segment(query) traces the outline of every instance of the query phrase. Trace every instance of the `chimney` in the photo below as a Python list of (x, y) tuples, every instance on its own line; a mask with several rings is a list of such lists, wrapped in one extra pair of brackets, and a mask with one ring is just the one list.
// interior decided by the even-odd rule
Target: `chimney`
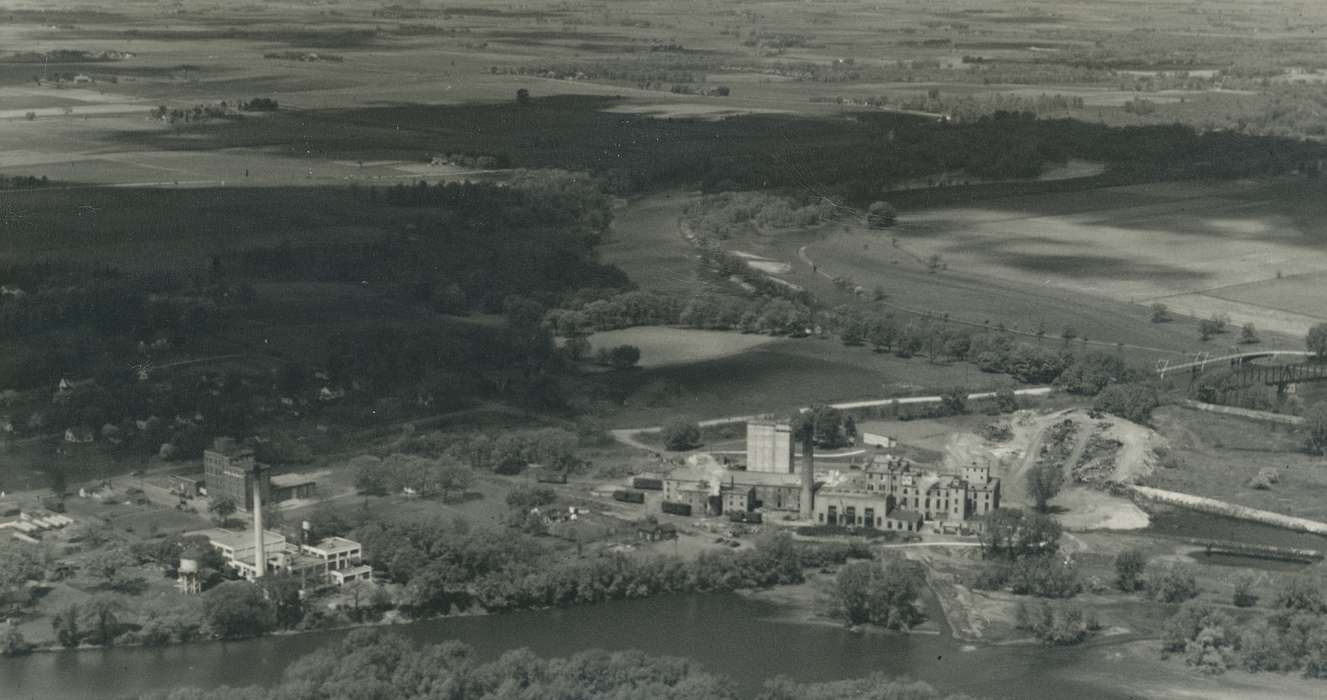
[(255, 577), (261, 577), (265, 576), (266, 560), (262, 515), (262, 501), (260, 472), (257, 468), (252, 473), (253, 489), (253, 522), (255, 542)]
[(803, 439), (802, 472), (802, 485), (800, 503), (800, 516), (805, 520), (811, 520), (814, 516), (814, 438), (810, 433)]

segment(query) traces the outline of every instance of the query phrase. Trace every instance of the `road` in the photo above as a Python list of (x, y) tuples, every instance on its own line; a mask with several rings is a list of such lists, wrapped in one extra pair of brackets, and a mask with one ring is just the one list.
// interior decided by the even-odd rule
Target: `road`
[[(890, 405), (903, 405), (939, 403), (944, 399), (938, 395), (931, 396), (897, 397), (835, 403), (829, 404), (832, 409), (849, 410)], [(658, 433), (662, 431), (662, 426), (652, 426), (639, 428), (617, 429), (609, 431), (615, 439), (624, 444), (651, 452), (658, 452), (657, 448), (640, 441), (637, 436), (643, 433)], [(751, 415), (731, 416), (704, 420), (699, 422), (701, 428), (748, 422), (758, 419), (761, 415)], [(1054, 390), (1050, 387), (1038, 387), (1017, 390), (1013, 393), (1018, 396), (1047, 396)], [(967, 400), (978, 400), (994, 397), (997, 392), (978, 392), (967, 395)], [(805, 406), (798, 411), (809, 410)]]

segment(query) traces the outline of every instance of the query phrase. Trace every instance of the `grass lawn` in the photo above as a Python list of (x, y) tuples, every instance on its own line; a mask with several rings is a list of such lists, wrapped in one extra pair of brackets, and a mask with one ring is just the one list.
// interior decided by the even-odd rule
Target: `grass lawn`
[(722, 358), (750, 351), (775, 340), (768, 336), (737, 333), (733, 332), (646, 326), (596, 333), (588, 338), (593, 349), (610, 348), (622, 345), (633, 345), (641, 350), (640, 367), (649, 368), (691, 363)]
[[(1291, 428), (1177, 407), (1168, 406), (1154, 414), (1153, 422), (1161, 434), (1169, 440), (1182, 465), (1172, 468), (1158, 468), (1147, 483), (1152, 486), (1214, 498), (1256, 508), (1318, 520), (1327, 520), (1327, 502), (1320, 496), (1327, 487), (1327, 471), (1321, 458), (1303, 452), (1303, 437)], [(1256, 490), (1248, 486), (1249, 480), (1264, 468), (1275, 469), (1280, 480), (1268, 490)]]

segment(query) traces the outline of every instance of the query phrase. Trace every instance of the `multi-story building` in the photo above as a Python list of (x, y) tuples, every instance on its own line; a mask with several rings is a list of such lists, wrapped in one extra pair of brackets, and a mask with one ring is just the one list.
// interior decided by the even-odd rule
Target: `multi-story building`
[(912, 522), (916, 516), (941, 523), (959, 523), (987, 513), (1000, 506), (1000, 480), (991, 477), (989, 465), (972, 465), (964, 468), (961, 474), (944, 474), (919, 470), (908, 460), (892, 455), (878, 455), (859, 475), (845, 483), (821, 490), (816, 496), (815, 511), (817, 523), (871, 527), (880, 527), (889, 520)]
[[(709, 498), (731, 494), (728, 498), (740, 500), (749, 500), (750, 504), (745, 510), (757, 509), (798, 512), (801, 506), (802, 486), (799, 475), (791, 473), (778, 473), (743, 471), (717, 471), (702, 469), (686, 468), (675, 470), (663, 478), (663, 500), (668, 502), (687, 503), (692, 505), (693, 513), (699, 514), (715, 510), (709, 504)], [(723, 508), (730, 511), (733, 507), (724, 502)]]
[(764, 420), (748, 421), (746, 428), (747, 471), (752, 472), (789, 474), (794, 472), (794, 444), (790, 425), (787, 421)]
[(254, 486), (257, 479), (263, 503), (272, 503), (270, 475), (266, 465), (257, 463), (252, 449), (237, 444), (232, 438), (218, 438), (211, 448), (204, 451), (204, 479), (208, 497), (213, 501), (228, 496), (240, 511), (252, 511)]

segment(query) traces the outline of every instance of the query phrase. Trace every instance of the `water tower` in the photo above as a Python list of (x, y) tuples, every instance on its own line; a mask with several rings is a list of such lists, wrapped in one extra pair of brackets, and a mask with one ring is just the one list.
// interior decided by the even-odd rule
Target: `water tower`
[(199, 566), (196, 559), (186, 557), (182, 557), (178, 568), (177, 577), (177, 586), (183, 593), (191, 595), (197, 594), (201, 592), (201, 579), (199, 575)]

